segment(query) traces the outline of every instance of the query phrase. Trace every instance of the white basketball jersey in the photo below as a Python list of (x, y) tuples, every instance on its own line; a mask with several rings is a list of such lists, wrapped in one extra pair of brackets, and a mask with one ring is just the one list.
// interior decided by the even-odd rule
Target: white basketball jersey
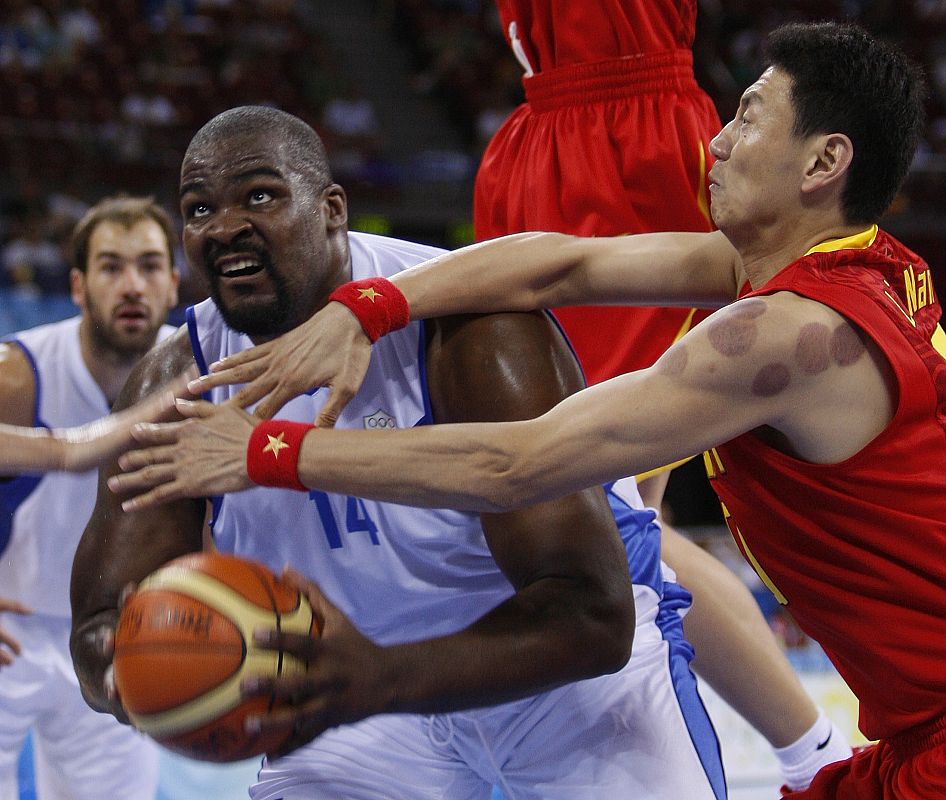
[[(62, 617), (71, 617), (69, 591), (72, 563), (77, 545), (95, 504), (98, 471), (91, 470), (83, 473), (50, 473), (44, 476), (22, 476), (0, 483), (0, 594), (23, 603), (38, 613)], [(30, 360), (34, 374), (36, 402), (33, 417), (33, 426), (52, 428), (70, 427), (87, 423), (109, 413), (107, 400), (87, 368), (81, 354), (79, 335), (80, 316), (36, 327), (8, 337), (20, 346)], [(176, 329), (166, 325), (160, 331), (159, 340), (169, 335)]]
[[(492, 558), (477, 514), (414, 508), (342, 495), (258, 487), (214, 500), (213, 534), (219, 549), (259, 559), (276, 571), (289, 564), (317, 583), (333, 603), (339, 606), (366, 635), (382, 645), (428, 638), (461, 630), (513, 594), (513, 589)], [(432, 422), (425, 377), (425, 343), (422, 323), (416, 323), (382, 338), (373, 348), (370, 365), (360, 390), (339, 417), (337, 428), (407, 428)], [(350, 236), (353, 279), (391, 275), (442, 252), (435, 248), (354, 232)], [(188, 309), (188, 322), (198, 364), (203, 372), (212, 361), (252, 346), (249, 338), (228, 328), (211, 300)], [(327, 389), (294, 399), (277, 414), (279, 418), (312, 423), (324, 403)], [(240, 386), (213, 389), (210, 400), (220, 403), (237, 392)]]

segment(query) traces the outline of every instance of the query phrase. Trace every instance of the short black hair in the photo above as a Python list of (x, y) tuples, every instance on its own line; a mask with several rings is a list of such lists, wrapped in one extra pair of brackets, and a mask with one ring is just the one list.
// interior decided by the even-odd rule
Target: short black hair
[(189, 144), (185, 158), (195, 149), (217, 145), (222, 138), (250, 134), (277, 134), (277, 140), (286, 147), (296, 166), (310, 177), (321, 188), (333, 182), (327, 155), (323, 142), (314, 129), (301, 119), (287, 112), (268, 106), (240, 106), (220, 113), (198, 130)]
[(822, 133), (843, 133), (851, 139), (854, 152), (842, 198), (843, 211), (849, 224), (870, 224), (876, 222), (890, 205), (904, 180), (914, 156), (924, 123), (925, 82), (919, 69), (898, 49), (875, 38), (859, 26), (849, 23), (794, 23), (781, 26), (769, 35), (764, 49), (765, 63), (786, 72), (792, 80), (791, 97), (795, 114), (794, 134), (802, 137)]
[(160, 226), (166, 240), (170, 265), (174, 268), (175, 243), (178, 238), (168, 212), (149, 196), (133, 196), (121, 194), (104, 198), (90, 208), (76, 225), (71, 235), (70, 254), (72, 267), (85, 273), (88, 265), (89, 243), (94, 230), (103, 222), (112, 222), (129, 229), (142, 220), (151, 220)]

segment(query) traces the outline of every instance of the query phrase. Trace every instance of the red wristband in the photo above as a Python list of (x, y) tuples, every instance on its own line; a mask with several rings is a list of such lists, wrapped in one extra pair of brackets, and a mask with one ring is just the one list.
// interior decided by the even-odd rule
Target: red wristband
[(372, 342), (391, 332), (405, 327), (409, 321), (409, 308), (405, 296), (391, 281), (382, 277), (373, 277), (343, 284), (335, 289), (329, 296), (328, 300), (341, 303), (350, 309), (360, 323), (364, 331)]
[(265, 420), (255, 427), (248, 443), (246, 460), (248, 476), (255, 483), (259, 485), (308, 491), (308, 487), (300, 482), (297, 471), (298, 459), (303, 438), (314, 425), (283, 420)]

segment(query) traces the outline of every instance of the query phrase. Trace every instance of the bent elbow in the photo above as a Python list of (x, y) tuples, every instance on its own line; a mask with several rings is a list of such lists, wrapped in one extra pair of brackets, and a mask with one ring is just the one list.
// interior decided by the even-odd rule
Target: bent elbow
[(620, 671), (628, 662), (631, 656), (636, 624), (636, 616), (633, 596), (629, 599), (613, 603), (611, 609), (605, 612), (606, 618), (602, 620), (594, 648), (597, 652), (599, 674), (607, 674)]
[(597, 601), (587, 606), (581, 614), (580, 632), (574, 643), (574, 652), (583, 654), (583, 660), (578, 667), (582, 678), (590, 678), (617, 672), (624, 668), (631, 656), (636, 626), (636, 610), (632, 591), (622, 592), (614, 591), (600, 594)]

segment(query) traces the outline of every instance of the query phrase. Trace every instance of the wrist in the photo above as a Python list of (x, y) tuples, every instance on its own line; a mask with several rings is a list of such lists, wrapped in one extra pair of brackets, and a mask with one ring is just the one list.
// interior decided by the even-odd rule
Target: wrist
[(374, 342), (382, 336), (406, 326), (410, 320), (409, 306), (403, 293), (388, 279), (381, 277), (374, 277), (348, 282), (338, 287), (330, 294), (328, 299), (345, 305), (358, 320), (369, 339)]
[(75, 445), (71, 442), (68, 429), (51, 430), (44, 428), (35, 428), (30, 430), (36, 438), (40, 440), (36, 447), (36, 456), (31, 467), (39, 470), (70, 471), (74, 469), (76, 457), (82, 453), (76, 451)]
[(298, 478), (298, 463), (302, 442), (306, 434), (316, 426), (309, 424), (276, 419), (262, 421), (253, 429), (247, 446), (246, 463), (249, 479), (258, 485), (307, 491), (308, 489)]

